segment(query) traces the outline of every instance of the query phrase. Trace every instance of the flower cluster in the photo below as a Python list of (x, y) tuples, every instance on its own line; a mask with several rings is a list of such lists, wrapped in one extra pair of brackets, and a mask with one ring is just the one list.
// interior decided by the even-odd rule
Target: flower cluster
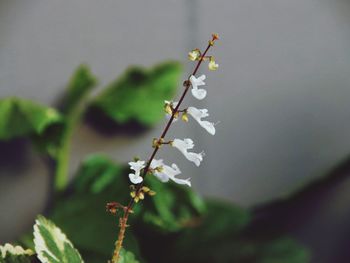
[[(152, 174), (162, 182), (172, 181), (179, 184), (191, 186), (190, 178), (182, 179), (176, 177), (182, 173), (176, 164), (166, 165), (162, 159), (154, 159), (154, 154), (148, 163), (140, 160), (133, 162), (129, 162), (130, 168), (134, 172), (129, 174), (129, 178), (132, 183), (137, 185), (141, 185), (142, 189), (144, 188), (143, 183), (143, 177), (148, 173)], [(170, 126), (171, 122), (176, 121), (181, 114), (181, 120), (188, 122), (189, 120), (188, 116), (190, 116), (211, 135), (215, 135), (216, 131), (214, 123), (204, 119), (209, 116), (207, 109), (201, 109), (191, 106), (181, 110), (179, 107), (186, 92), (185, 93), (179, 102), (175, 101), (165, 101), (164, 110), (169, 121), (168, 126)], [(193, 140), (189, 138), (181, 139), (177, 139), (177, 138), (167, 142), (164, 141), (164, 133), (159, 139), (157, 138), (153, 139), (152, 147), (158, 150), (163, 144), (167, 144), (179, 150), (184, 155), (186, 159), (198, 166), (200, 166), (204, 156), (204, 152), (197, 153), (192, 151), (194, 144)], [(196, 78), (197, 69), (184, 83), (184, 87), (187, 89), (191, 88), (191, 92), (194, 98), (202, 101), (207, 95), (207, 90), (202, 87), (205, 83), (206, 76), (202, 75)], [(192, 61), (198, 61), (198, 66), (204, 61), (209, 61), (208, 66), (209, 70), (216, 70), (219, 66), (215, 61), (213, 56), (206, 56), (209, 47), (213, 45), (218, 36), (214, 34), (209, 42), (208, 48), (203, 55), (199, 49), (195, 49), (188, 53), (188, 58)], [(132, 191), (131, 195), (135, 202), (144, 199), (144, 191)]]

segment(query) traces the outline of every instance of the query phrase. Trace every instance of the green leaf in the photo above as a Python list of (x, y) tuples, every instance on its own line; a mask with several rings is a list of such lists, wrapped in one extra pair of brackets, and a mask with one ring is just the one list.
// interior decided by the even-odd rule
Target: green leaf
[(97, 81), (96, 77), (93, 75), (90, 69), (86, 64), (81, 64), (75, 71), (70, 80), (63, 100), (63, 104), (62, 111), (67, 115), (73, 111), (85, 98), (89, 93), (96, 85)]
[(71, 141), (74, 131), (82, 116), (85, 110), (86, 100), (91, 90), (95, 87), (96, 81), (89, 68), (85, 65), (80, 65), (72, 76), (69, 83), (63, 102), (63, 106), (62, 110), (66, 117), (66, 121), (64, 129), (62, 130), (54, 157), (55, 157), (57, 164), (55, 179), (55, 190), (64, 190), (67, 185), (68, 181), (69, 162)]
[[(51, 218), (68, 234), (75, 245), (87, 259), (94, 258), (94, 262), (105, 262), (111, 257), (119, 230), (117, 217), (107, 213), (105, 208), (107, 202), (116, 201), (126, 205), (129, 200), (129, 186), (128, 177), (122, 166), (116, 164), (106, 156), (100, 155), (90, 155), (82, 164), (68, 191), (60, 196), (53, 208)], [(132, 228), (128, 228), (124, 245), (125, 248), (132, 251), (139, 257), (139, 252), (138, 243), (133, 234)], [(136, 208), (133, 216), (137, 216), (139, 212)]]
[(146, 183), (151, 189), (157, 193), (155, 196), (146, 199), (142, 205), (144, 206), (143, 221), (161, 231), (168, 232), (179, 231), (198, 219), (198, 217), (206, 211), (206, 207), (204, 202), (197, 194), (193, 192), (191, 188), (186, 186), (181, 186), (172, 182), (166, 183), (166, 184), (151, 176), (146, 176)]
[(54, 159), (59, 159), (59, 174), (65, 174), (67, 169), (67, 163), (70, 140), (73, 133), (74, 129), (80, 120), (85, 108), (85, 103), (90, 91), (95, 87), (97, 80), (87, 65), (80, 65), (75, 71), (71, 77), (61, 103), (61, 109), (65, 117), (64, 122), (56, 125), (52, 125), (46, 129), (44, 133), (35, 137), (35, 144), (41, 151), (50, 155)]
[(293, 240), (288, 238), (257, 236), (251, 236), (247, 230), (250, 220), (250, 213), (246, 210), (232, 204), (210, 200), (207, 203), (207, 213), (191, 225), (175, 234), (162, 234), (152, 231), (146, 231), (143, 228), (138, 234), (141, 246), (146, 253), (145, 258), (150, 262), (187, 263), (264, 263), (304, 263), (309, 262), (310, 257), (308, 251)]
[(120, 255), (120, 257), (118, 263), (141, 263), (137, 260), (136, 260), (135, 256), (132, 252), (128, 251), (127, 251), (124, 249), (122, 249)]
[(36, 222), (34, 226), (34, 237), (35, 249), (39, 259), (43, 263), (79, 263), (83, 261), (78, 251), (74, 248), (72, 244), (67, 238), (65, 234), (57, 227), (53, 223), (42, 216), (38, 216)]
[(176, 62), (167, 62), (155, 66), (154, 68), (148, 69), (137, 67), (129, 68), (124, 75), (107, 87), (95, 100), (91, 105), (103, 111), (106, 115), (120, 124), (124, 124), (131, 121), (135, 121), (147, 126), (152, 125), (163, 118), (164, 115), (163, 110), (164, 100), (171, 100), (173, 97), (178, 86), (180, 78), (182, 72), (180, 64)]
[[(236, 235), (246, 227), (250, 220), (250, 216), (249, 212), (237, 206), (228, 203), (209, 200), (207, 202), (208, 212), (193, 225), (193, 227), (183, 230), (177, 238), (176, 244), (174, 244), (175, 249), (179, 251), (181, 255), (189, 257), (194, 257), (194, 259), (198, 258), (202, 254), (206, 255), (211, 259), (213, 252), (207, 249), (213, 246), (220, 248), (222, 243), (224, 243), (232, 237)], [(212, 261), (216, 263), (221, 261)]]
[(89, 155), (84, 161), (79, 169), (77, 173), (77, 177), (74, 183), (75, 189), (78, 192), (83, 193), (90, 192), (96, 194), (100, 193), (104, 190), (119, 178), (122, 173), (124, 169), (120, 166), (117, 165), (111, 160), (107, 157), (102, 155)]
[(34, 252), (29, 249), (24, 250), (22, 247), (18, 246), (14, 246), (10, 244), (5, 244), (4, 246), (0, 246), (0, 263), (29, 263), (33, 262), (33, 258)]
[(31, 101), (14, 97), (6, 98), (0, 100), (0, 140), (9, 140), (18, 137), (23, 137), (37, 135), (41, 135), (50, 125), (57, 124), (63, 122), (63, 118), (55, 109), (38, 104)]
[(289, 238), (282, 238), (271, 241), (270, 243), (265, 243), (261, 245), (260, 253), (261, 260), (257, 261), (260, 263), (281, 263), (279, 262), (288, 263), (293, 263), (310, 262), (310, 255), (308, 251), (299, 245), (293, 240)]

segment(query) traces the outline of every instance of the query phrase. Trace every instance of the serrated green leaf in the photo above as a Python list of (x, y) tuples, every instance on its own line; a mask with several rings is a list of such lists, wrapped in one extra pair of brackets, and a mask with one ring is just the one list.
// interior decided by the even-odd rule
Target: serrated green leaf
[(34, 256), (33, 258), (34, 253), (32, 250), (28, 249), (24, 249), (20, 246), (14, 246), (8, 243), (3, 246), (0, 246), (0, 263), (32, 263)]
[(83, 262), (83, 261), (79, 253), (61, 230), (50, 221), (42, 216), (38, 216), (36, 222), (34, 226), (34, 239), (35, 249), (39, 259), (43, 263), (79, 263)]
[(197, 194), (193, 192), (191, 188), (185, 186), (181, 186), (172, 182), (164, 184), (154, 177), (147, 176), (146, 183), (151, 189), (157, 193), (155, 196), (146, 199), (143, 205), (144, 205), (143, 219), (145, 223), (155, 227), (160, 231), (169, 232), (178, 231), (190, 224), (203, 213), (207, 210), (204, 201)]
[(137, 67), (130, 68), (117, 80), (108, 86), (95, 100), (91, 105), (98, 108), (119, 124), (124, 124), (130, 121), (135, 121), (147, 126), (154, 124), (164, 117), (163, 109), (164, 100), (171, 100), (173, 97), (178, 86), (182, 70), (180, 64), (176, 62), (167, 62), (155, 66), (154, 68), (148, 69)]
[(6, 98), (0, 100), (0, 140), (9, 140), (18, 137), (22, 137), (38, 135), (42, 134), (50, 125), (57, 124), (63, 122), (63, 118), (55, 109), (48, 107), (32, 102), (32, 101), (14, 97)]

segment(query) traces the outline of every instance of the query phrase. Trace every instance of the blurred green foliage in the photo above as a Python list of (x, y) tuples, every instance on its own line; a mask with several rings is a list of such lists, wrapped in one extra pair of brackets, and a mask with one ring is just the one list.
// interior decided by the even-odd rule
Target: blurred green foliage
[(32, 101), (14, 97), (6, 98), (0, 100), (0, 140), (9, 140), (14, 138), (23, 137), (31, 137), (35, 135), (40, 135), (44, 132), (47, 127), (51, 125), (60, 123), (64, 121), (63, 117), (62, 117), (58, 111), (52, 108), (48, 107), (32, 102)]
[[(162, 109), (165, 100), (171, 100), (176, 91), (182, 73), (180, 64), (176, 62), (166, 62), (149, 69), (138, 67), (131, 68), (93, 99), (90, 94), (97, 83), (96, 78), (86, 65), (82, 65), (73, 73), (58, 111), (26, 100), (15, 98), (0, 99), (0, 140), (6, 140), (22, 137), (29, 137), (41, 151), (51, 157), (55, 162), (55, 197), (48, 216), (71, 238), (72, 244), (53, 223), (42, 217), (37, 218), (40, 226), (36, 226), (37, 231), (45, 242), (44, 250), (36, 252), (51, 258), (47, 262), (81, 262), (79, 254), (73, 247), (72, 242), (87, 261), (92, 263), (105, 262), (110, 258), (118, 233), (118, 216), (109, 215), (105, 210), (106, 203), (116, 201), (122, 204), (127, 204), (130, 192), (127, 167), (103, 155), (91, 155), (83, 161), (72, 182), (68, 185), (68, 167), (72, 134), (81, 121), (88, 108), (94, 108), (121, 126), (133, 121), (148, 127), (157, 123), (164, 115)], [(130, 218), (130, 226), (127, 230), (121, 262), (126, 263), (166, 262), (171, 263), (222, 263), (243, 262), (272, 263), (276, 262), (289, 263), (309, 263), (309, 253), (294, 241), (281, 235), (275, 235), (263, 238), (249, 234), (252, 215), (249, 211), (229, 203), (203, 199), (189, 188), (171, 183), (162, 183), (152, 176), (147, 176), (145, 184), (158, 193), (153, 197), (149, 197), (134, 208), (134, 213)], [(27, 235), (23, 240), (27, 246), (31, 246), (32, 237)]]
[(148, 126), (152, 125), (162, 119), (164, 115), (162, 109), (164, 104), (164, 100), (172, 100), (179, 83), (182, 71), (181, 64), (174, 62), (166, 62), (155, 66), (153, 69), (146, 69), (138, 67), (131, 68), (119, 78), (111, 84), (99, 95), (95, 99), (92, 105), (104, 111), (109, 117), (122, 124), (131, 121), (136, 121)]

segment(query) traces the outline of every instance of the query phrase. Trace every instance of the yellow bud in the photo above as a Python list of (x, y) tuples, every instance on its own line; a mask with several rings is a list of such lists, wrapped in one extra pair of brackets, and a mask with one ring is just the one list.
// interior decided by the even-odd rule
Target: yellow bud
[(131, 197), (134, 198), (135, 198), (136, 194), (135, 190), (134, 192), (133, 190), (130, 194)]
[(152, 142), (152, 147), (155, 148), (159, 146), (159, 142), (158, 138), (154, 138)]
[(164, 110), (166, 113), (171, 115), (172, 113), (172, 108), (170, 104), (168, 103), (167, 102), (164, 106)]
[(201, 55), (201, 53), (199, 49), (196, 49), (192, 50), (192, 51), (188, 53), (188, 56), (189, 60), (194, 61), (199, 60), (199, 59)]
[(143, 200), (144, 198), (144, 193), (142, 192), (140, 192), (138, 196), (139, 198), (139, 199)]
[(219, 66), (215, 61), (213, 57), (212, 58), (211, 56), (210, 61), (208, 65), (208, 67), (210, 70), (214, 70), (213, 71), (218, 69)]
[(174, 118), (177, 119), (179, 115), (179, 112), (177, 112), (174, 114)]
[(156, 195), (156, 192), (155, 192), (151, 190), (151, 191), (148, 192), (148, 195), (152, 196)]
[(137, 195), (134, 199), (135, 203), (138, 203), (139, 201), (140, 200), (138, 196)]
[(146, 193), (150, 191), (150, 188), (149, 188), (145, 186), (143, 186), (142, 189), (143, 192)]
[(188, 122), (188, 116), (186, 112), (185, 111), (182, 115), (182, 118), (181, 118), (184, 122)]

